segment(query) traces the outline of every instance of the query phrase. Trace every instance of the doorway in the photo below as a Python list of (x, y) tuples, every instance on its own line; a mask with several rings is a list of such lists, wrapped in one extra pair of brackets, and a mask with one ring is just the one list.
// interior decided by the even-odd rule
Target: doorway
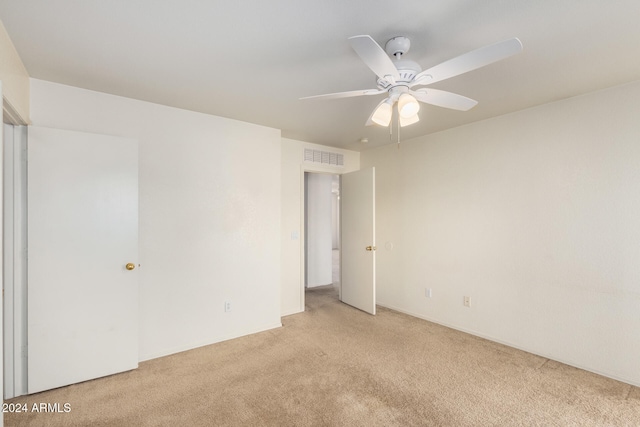
[(305, 172), (304, 177), (304, 269), (304, 284), (305, 292), (317, 288), (330, 289), (338, 299), (340, 295), (340, 183), (339, 175)]

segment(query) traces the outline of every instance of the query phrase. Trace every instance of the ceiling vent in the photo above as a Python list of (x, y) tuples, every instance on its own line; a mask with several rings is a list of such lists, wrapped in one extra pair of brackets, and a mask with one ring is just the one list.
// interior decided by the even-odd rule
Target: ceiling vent
[(309, 149), (304, 149), (304, 161), (329, 166), (344, 167), (344, 155), (342, 154), (324, 151)]

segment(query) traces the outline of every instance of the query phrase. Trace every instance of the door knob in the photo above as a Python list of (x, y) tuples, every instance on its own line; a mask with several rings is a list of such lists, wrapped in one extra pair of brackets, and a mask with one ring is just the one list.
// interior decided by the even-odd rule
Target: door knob
[(125, 267), (128, 270), (134, 270), (135, 268), (135, 264), (133, 263), (127, 263)]
[(367, 246), (366, 249), (368, 251), (374, 251), (376, 250), (376, 246)]

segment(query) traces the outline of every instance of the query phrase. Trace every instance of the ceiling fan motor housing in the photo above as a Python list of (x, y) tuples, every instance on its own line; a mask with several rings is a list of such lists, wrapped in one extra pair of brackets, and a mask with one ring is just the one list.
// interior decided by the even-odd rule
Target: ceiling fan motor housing
[(393, 63), (397, 69), (399, 74), (399, 79), (396, 80), (395, 84), (385, 79), (379, 78), (377, 80), (377, 84), (378, 88), (386, 90), (398, 84), (403, 85), (408, 83), (412, 81), (416, 75), (422, 71), (420, 65), (413, 61), (404, 59), (400, 59), (398, 60), (394, 60)]
[(379, 89), (386, 90), (398, 85), (404, 85), (412, 81), (415, 76), (422, 71), (421, 67), (415, 62), (401, 58), (409, 51), (410, 45), (410, 39), (403, 36), (397, 36), (387, 41), (385, 45), (385, 51), (392, 59), (393, 64), (398, 71), (399, 77), (395, 79), (395, 82), (382, 78), (377, 78), (377, 85)]

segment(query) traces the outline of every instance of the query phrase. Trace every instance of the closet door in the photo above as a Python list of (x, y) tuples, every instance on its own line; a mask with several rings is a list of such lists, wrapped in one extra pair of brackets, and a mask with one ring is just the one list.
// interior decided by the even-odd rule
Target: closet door
[(28, 358), (28, 392), (33, 393), (137, 368), (138, 363), (138, 156), (137, 141), (124, 138), (36, 127), (29, 127), (28, 132)]

